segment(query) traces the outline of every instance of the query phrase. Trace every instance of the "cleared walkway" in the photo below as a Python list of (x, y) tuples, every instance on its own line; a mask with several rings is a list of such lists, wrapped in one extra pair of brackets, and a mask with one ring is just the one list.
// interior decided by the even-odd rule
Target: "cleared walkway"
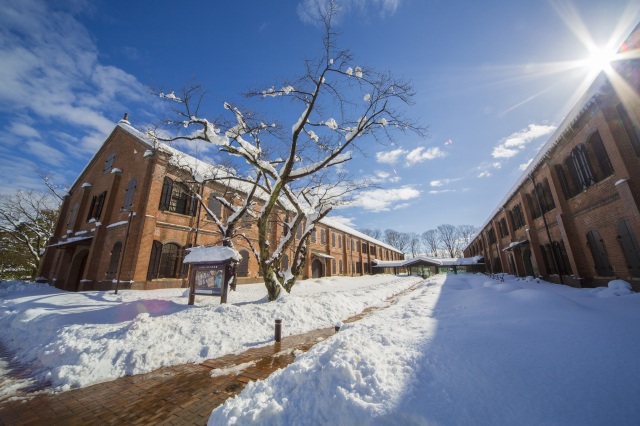
[[(205, 425), (213, 409), (241, 391), (248, 382), (267, 378), (271, 373), (292, 363), (296, 356), (335, 333), (334, 326), (299, 335), (283, 337), (281, 342), (206, 361), (201, 364), (190, 364), (164, 368), (145, 374), (125, 377), (83, 388), (55, 394), (38, 394), (32, 398), (5, 402), (0, 405), (0, 425), (107, 425), (114, 424), (149, 425)], [(369, 308), (361, 313), (348, 319), (346, 323), (357, 321), (378, 308)], [(418, 284), (388, 299), (389, 304), (399, 297), (417, 288)], [(282, 329), (286, 335), (286, 323)]]

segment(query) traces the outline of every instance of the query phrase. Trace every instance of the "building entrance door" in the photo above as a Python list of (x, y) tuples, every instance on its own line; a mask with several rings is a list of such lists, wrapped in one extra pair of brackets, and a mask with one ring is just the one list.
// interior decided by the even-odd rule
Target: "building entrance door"
[(322, 262), (318, 259), (314, 259), (311, 266), (312, 266), (312, 277), (315, 278), (319, 278), (324, 276), (323, 266)]

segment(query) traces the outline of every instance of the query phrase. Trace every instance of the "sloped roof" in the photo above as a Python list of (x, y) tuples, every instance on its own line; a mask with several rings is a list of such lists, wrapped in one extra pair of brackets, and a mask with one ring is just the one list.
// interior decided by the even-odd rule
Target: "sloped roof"
[[(179, 168), (188, 169), (190, 173), (196, 174), (203, 179), (210, 177), (212, 172), (226, 174), (231, 172), (222, 169), (214, 164), (209, 163), (198, 159), (186, 153), (164, 143), (151, 141), (148, 136), (131, 125), (129, 121), (125, 120), (120, 120), (115, 129), (121, 129), (135, 138), (148, 149), (155, 149), (167, 154), (171, 157), (170, 161), (175, 166)], [(387, 244), (331, 219), (330, 217), (325, 217), (319, 222), (322, 224), (349, 234), (355, 237), (362, 239), (398, 253), (402, 253), (401, 251)], [(250, 188), (248, 184), (234, 180), (229, 182), (229, 186), (238, 191), (249, 192)], [(75, 186), (78, 181), (100, 150), (99, 149), (82, 171), (72, 186)], [(108, 137), (105, 144), (109, 139)]]
[(426, 264), (430, 266), (464, 266), (480, 264), (484, 256), (477, 256), (469, 258), (436, 258), (420, 256), (400, 261), (382, 261), (377, 259), (373, 261), (375, 267), (385, 268), (388, 267), (408, 267), (417, 264)]

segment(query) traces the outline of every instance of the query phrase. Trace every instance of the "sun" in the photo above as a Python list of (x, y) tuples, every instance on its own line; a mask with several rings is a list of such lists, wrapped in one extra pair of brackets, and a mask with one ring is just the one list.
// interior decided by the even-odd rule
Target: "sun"
[(601, 48), (592, 48), (590, 56), (586, 60), (586, 65), (590, 71), (592, 73), (596, 74), (602, 71), (607, 71), (610, 67), (611, 62), (616, 54), (607, 49)]

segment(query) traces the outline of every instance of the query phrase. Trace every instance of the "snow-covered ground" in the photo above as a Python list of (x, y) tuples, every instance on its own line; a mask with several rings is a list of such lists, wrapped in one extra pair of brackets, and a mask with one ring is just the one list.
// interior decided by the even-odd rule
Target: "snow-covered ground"
[(344, 326), (338, 334), (317, 345), (286, 368), (273, 374), (267, 380), (248, 384), (242, 393), (213, 411), (209, 424), (311, 425), (322, 424), (359, 425), (365, 424), (452, 425), (640, 425), (640, 329), (640, 294), (632, 293), (623, 282), (613, 282), (609, 288), (577, 289), (543, 282), (518, 280), (508, 276), (501, 282), (479, 275), (461, 275), (434, 276), (390, 307), (376, 312), (356, 323)]
[[(275, 318), (283, 319), (283, 336), (291, 335), (329, 326), (360, 312), (367, 307), (380, 304), (387, 298), (419, 282), (420, 278), (380, 275), (371, 277), (352, 278), (340, 277), (299, 281), (291, 293), (272, 303), (266, 302), (266, 291), (263, 284), (237, 286), (238, 292), (230, 292), (227, 305), (219, 305), (219, 297), (197, 297), (195, 306), (187, 306), (188, 293), (183, 289), (145, 291), (93, 292), (67, 293), (45, 285), (19, 282), (0, 282), (0, 343), (12, 352), (20, 362), (33, 368), (35, 380), (50, 383), (56, 391), (80, 387), (126, 375), (148, 372), (160, 367), (201, 361), (243, 351), (248, 348), (272, 343)], [(4, 393), (13, 392), (20, 383), (6, 382)]]

